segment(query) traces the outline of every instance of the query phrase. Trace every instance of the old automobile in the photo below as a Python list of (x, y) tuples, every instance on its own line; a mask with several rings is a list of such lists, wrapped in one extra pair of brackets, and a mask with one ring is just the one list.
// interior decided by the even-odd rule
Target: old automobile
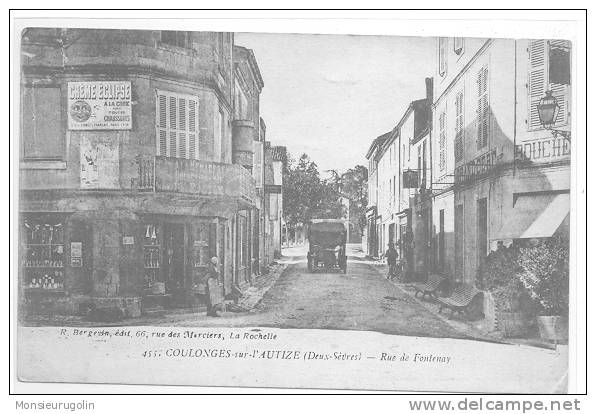
[(313, 219), (310, 223), (308, 232), (309, 248), (307, 258), (308, 268), (309, 272), (313, 272), (317, 269), (322, 268), (326, 270), (333, 269), (338, 269), (344, 273), (348, 272), (347, 271), (346, 240), (347, 235), (346, 224), (345, 220), (331, 219)]

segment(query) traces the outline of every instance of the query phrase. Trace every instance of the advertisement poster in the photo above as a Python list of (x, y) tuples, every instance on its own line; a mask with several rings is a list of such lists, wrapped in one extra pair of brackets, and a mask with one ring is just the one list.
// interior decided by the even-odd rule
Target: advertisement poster
[(131, 105), (131, 83), (124, 81), (98, 81), (94, 82), (68, 82), (68, 129), (73, 130), (130, 130), (132, 126)]
[(108, 136), (86, 133), (81, 136), (80, 147), (80, 180), (81, 188), (90, 189), (94, 189), (119, 188), (119, 138), (116, 136)]

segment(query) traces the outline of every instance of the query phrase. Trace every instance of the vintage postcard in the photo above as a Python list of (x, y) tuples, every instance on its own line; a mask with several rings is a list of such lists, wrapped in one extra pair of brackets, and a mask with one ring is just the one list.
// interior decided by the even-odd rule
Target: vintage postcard
[(289, 33), (205, 29), (202, 24), (144, 21), (144, 28), (121, 21), (77, 22), (15, 19), (14, 136), (18, 181), (17, 241), (12, 284), (16, 315), (16, 369), (19, 382), (138, 384), (427, 392), (569, 393), (570, 344), (575, 343), (577, 280), (569, 245), (575, 245), (572, 175), (576, 143), (586, 138), (575, 135), (577, 68), (576, 32), (540, 37), (453, 37), (453, 28), (440, 36)]

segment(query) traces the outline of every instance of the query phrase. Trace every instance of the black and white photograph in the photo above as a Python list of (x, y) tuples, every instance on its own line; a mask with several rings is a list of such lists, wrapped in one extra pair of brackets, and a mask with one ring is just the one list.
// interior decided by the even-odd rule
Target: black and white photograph
[(570, 384), (570, 354), (576, 352), (577, 298), (586, 275), (575, 272), (576, 229), (574, 174), (578, 142), (587, 138), (576, 134), (577, 76), (576, 33), (559, 30), (560, 36), (454, 37), (454, 28), (441, 35), (409, 35), (207, 30), (200, 20), (115, 22), (22, 19), (14, 25), (13, 117), (12, 154), (18, 185), (13, 216), (12, 290), (17, 381), (24, 383), (77, 383), (432, 392), (562, 394), (577, 391)]

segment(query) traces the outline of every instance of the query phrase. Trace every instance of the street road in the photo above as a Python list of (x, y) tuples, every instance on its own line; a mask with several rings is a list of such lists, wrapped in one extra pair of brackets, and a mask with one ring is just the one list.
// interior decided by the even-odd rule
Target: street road
[(315, 273), (309, 273), (306, 266), (306, 247), (284, 249), (284, 260), (290, 264), (253, 311), (247, 314), (237, 314), (227, 313), (218, 318), (191, 318), (181, 321), (168, 321), (167, 325), (190, 326), (262, 326), (266, 327), (365, 330), (412, 336), (461, 338), (466, 337), (429, 311), (401, 289), (381, 276), (378, 271), (352, 248), (349, 254), (348, 271), (346, 275), (338, 271), (332, 273), (321, 270)]

